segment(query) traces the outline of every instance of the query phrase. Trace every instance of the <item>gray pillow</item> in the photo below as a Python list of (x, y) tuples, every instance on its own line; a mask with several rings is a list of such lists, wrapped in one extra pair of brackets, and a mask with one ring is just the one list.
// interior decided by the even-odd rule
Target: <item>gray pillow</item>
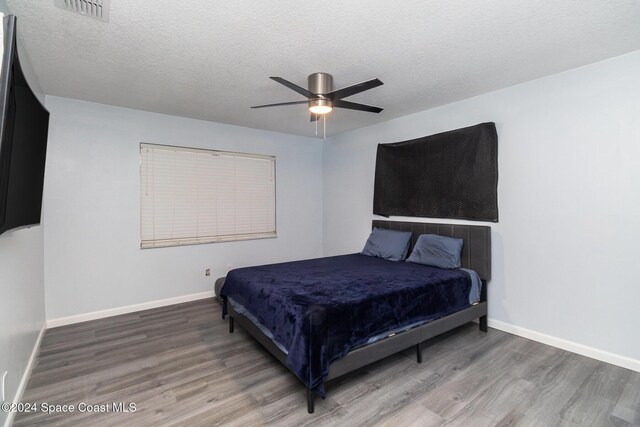
[(461, 268), (460, 256), (463, 245), (463, 239), (452, 238), (433, 234), (424, 234), (419, 237), (411, 254), (407, 260), (409, 262), (447, 269)]
[(362, 252), (363, 255), (377, 257), (392, 261), (401, 261), (406, 258), (410, 243), (412, 234), (411, 232), (399, 231), (378, 228), (374, 228), (368, 239)]

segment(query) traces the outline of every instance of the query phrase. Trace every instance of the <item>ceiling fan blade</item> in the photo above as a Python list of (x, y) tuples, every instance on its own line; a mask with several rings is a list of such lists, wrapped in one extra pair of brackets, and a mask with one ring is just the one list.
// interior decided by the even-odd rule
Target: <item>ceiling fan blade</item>
[(380, 113), (383, 109), (383, 108), (357, 103), (341, 100), (333, 100), (333, 106), (339, 108), (349, 109), (369, 112), (376, 113)]
[(287, 102), (270, 104), (254, 106), (250, 107), (254, 109), (256, 108), (260, 108), (278, 106), (291, 105), (302, 104), (306, 104), (309, 102), (307, 101), (296, 101), (292, 102)]
[(340, 99), (345, 98), (364, 91), (383, 85), (383, 82), (376, 78), (371, 80), (343, 88), (329, 93), (325, 95), (335, 101)]
[(305, 89), (280, 77), (269, 77), (273, 80), (291, 89), (308, 98), (314, 98), (316, 95)]
[(320, 115), (318, 114), (310, 113), (310, 122), (314, 122), (319, 120), (320, 119)]

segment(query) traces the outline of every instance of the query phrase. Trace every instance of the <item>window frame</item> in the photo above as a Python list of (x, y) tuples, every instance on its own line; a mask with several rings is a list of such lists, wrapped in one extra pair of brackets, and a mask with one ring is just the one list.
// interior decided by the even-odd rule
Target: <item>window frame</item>
[[(247, 241), (254, 240), (273, 239), (278, 237), (277, 216), (277, 160), (275, 155), (260, 154), (214, 149), (191, 147), (168, 144), (161, 144), (144, 142), (140, 142), (139, 147), (139, 206), (140, 232), (139, 236), (141, 249), (148, 249), (200, 245), (204, 244)], [(201, 237), (169, 239), (143, 240), (143, 204), (142, 197), (143, 175), (143, 157), (142, 152), (144, 148), (152, 148), (157, 147), (168, 149), (173, 149), (173, 151), (204, 153), (223, 156), (230, 155), (234, 157), (238, 157), (267, 160), (271, 161), (273, 166), (273, 192), (274, 214), (274, 227), (273, 232), (257, 233), (242, 235), (211, 236)]]

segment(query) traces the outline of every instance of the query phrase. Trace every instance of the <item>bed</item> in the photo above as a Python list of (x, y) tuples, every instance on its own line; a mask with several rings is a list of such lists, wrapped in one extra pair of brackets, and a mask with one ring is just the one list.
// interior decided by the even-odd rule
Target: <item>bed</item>
[[(236, 322), (294, 373), (307, 387), (307, 411), (313, 414), (315, 393), (325, 398), (324, 383), (410, 347), (415, 347), (418, 364), (422, 362), (421, 348), (424, 341), (476, 319), (482, 332), (487, 330), (487, 283), (491, 277), (491, 227), (481, 226), (419, 223), (373, 220), (372, 227), (411, 232), (410, 252), (420, 234), (435, 234), (463, 239), (460, 270), (447, 270), (403, 262), (395, 262), (357, 254), (237, 269), (230, 272), (221, 293), (224, 299), (223, 317), (229, 315), (229, 331), (233, 333)], [(480, 283), (474, 285), (475, 272)]]

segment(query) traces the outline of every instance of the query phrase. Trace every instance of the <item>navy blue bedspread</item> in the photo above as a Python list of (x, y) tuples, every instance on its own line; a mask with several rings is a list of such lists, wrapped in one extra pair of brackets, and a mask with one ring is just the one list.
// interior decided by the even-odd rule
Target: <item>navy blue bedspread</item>
[[(468, 307), (471, 279), (466, 272), (458, 270), (446, 270), (404, 262), (394, 262), (359, 254), (348, 255), (236, 269), (229, 272), (221, 292), (224, 298), (229, 297), (241, 304), (261, 322), (288, 351), (287, 364), (301, 380), (324, 398), (323, 379), (327, 376), (330, 363), (346, 355), (349, 351), (366, 343), (369, 337), (402, 327), (418, 321), (432, 320)], [(225, 304), (223, 316), (227, 313)]]

